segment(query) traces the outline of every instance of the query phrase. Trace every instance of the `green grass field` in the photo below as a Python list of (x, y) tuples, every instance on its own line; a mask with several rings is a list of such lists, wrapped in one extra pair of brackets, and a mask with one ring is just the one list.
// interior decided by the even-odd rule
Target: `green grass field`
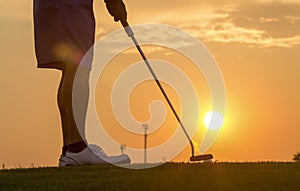
[(0, 170), (0, 190), (51, 190), (55, 191), (62, 190), (141, 190), (199, 190), (203, 191), (207, 190), (220, 191), (224, 190), (237, 191), (255, 191), (259, 190), (268, 191), (274, 191), (278, 190), (287, 191), (300, 191), (300, 163), (214, 163), (200, 164), (178, 163), (168, 163), (151, 169), (135, 170), (131, 170), (109, 165), (99, 166), (86, 166), (76, 167), (54, 168), (19, 169), (11, 170)]

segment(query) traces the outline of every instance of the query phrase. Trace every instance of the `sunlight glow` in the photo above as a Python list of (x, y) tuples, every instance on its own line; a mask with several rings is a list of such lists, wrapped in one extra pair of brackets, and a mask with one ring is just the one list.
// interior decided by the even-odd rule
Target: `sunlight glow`
[(219, 130), (223, 125), (224, 119), (224, 115), (223, 115), (216, 111), (211, 111), (207, 113), (206, 114), (204, 117), (203, 121), (206, 127), (211, 130)]

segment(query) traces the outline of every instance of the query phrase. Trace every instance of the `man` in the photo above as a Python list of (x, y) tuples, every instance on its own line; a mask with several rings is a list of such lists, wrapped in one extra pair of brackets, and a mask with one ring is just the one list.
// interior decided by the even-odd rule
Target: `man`
[[(57, 100), (61, 118), (63, 137), (63, 142), (62, 153), (59, 162), (59, 166), (79, 165), (90, 164), (104, 164), (108, 163), (119, 164), (131, 163), (129, 157), (125, 154), (118, 156), (107, 156), (98, 145), (90, 145), (86, 142), (84, 132), (89, 92), (88, 82), (91, 66), (79, 67), (81, 60), (85, 54), (94, 44), (95, 30), (95, 24), (93, 8), (93, 0), (34, 0), (34, 26), (35, 48), (38, 68), (48, 68), (57, 69), (62, 72), (62, 76), (58, 91)], [(105, 0), (106, 6), (109, 13), (113, 16), (115, 21), (126, 21), (127, 17), (126, 9), (122, 0)], [(80, 87), (80, 103), (78, 103), (79, 112), (77, 111), (80, 120), (75, 122), (75, 118), (73, 112), (72, 100), (73, 86), (75, 76), (80, 78), (76, 87)]]

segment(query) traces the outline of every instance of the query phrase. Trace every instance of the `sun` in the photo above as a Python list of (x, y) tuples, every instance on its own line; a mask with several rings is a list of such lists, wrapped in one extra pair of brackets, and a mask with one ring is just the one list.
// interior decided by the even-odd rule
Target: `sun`
[(206, 113), (203, 119), (203, 121), (206, 127), (211, 130), (219, 130), (223, 125), (224, 119), (224, 115), (223, 115), (220, 113), (216, 111), (211, 111)]

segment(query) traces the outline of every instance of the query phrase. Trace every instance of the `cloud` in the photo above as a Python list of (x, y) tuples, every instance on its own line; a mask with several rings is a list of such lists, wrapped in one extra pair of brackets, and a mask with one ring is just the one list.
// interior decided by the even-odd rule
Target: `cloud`
[[(164, 54), (169, 55), (173, 54), (171, 53), (173, 52), (169, 51), (162, 47), (158, 46), (149, 46), (151, 47), (147, 46), (149, 47), (145, 46), (147, 47), (142, 47), (142, 49), (145, 54), (145, 55), (149, 55), (153, 53), (162, 52), (164, 52)], [(136, 54), (138, 53), (136, 48), (135, 47), (128, 50), (127, 50), (122, 54)]]
[(258, 0), (258, 2), (267, 3), (280, 3), (284, 4), (291, 3), (300, 4), (299, 0)]
[(220, 22), (212, 22), (205, 26), (201, 26), (201, 24), (197, 25), (195, 21), (193, 25), (189, 25), (193, 27), (182, 27), (191, 32), (199, 38), (205, 41), (213, 42), (226, 43), (239, 43), (258, 46), (259, 47), (274, 47), (291, 48), (295, 46), (300, 45), (300, 35), (293, 36), (287, 37), (273, 37), (266, 31), (253, 28), (241, 27), (236, 25), (233, 21), (229, 20), (225, 21)]
[(299, 23), (300, 21), (300, 17), (299, 16), (289, 15), (285, 15), (284, 18), (288, 20), (289, 23), (294, 24)]
[[(300, 45), (300, 26), (294, 24), (299, 22), (300, 14), (295, 12), (294, 10), (300, 7), (300, 5), (297, 6), (290, 4), (275, 3), (270, 1), (271, 3), (264, 2), (263, 6), (259, 3), (224, 7), (221, 9), (205, 11), (194, 13), (192, 17), (184, 19), (176, 18), (170, 18), (169, 21), (165, 18), (164, 22), (172, 24), (175, 24), (181, 28), (187, 30), (200, 39), (207, 42), (228, 43), (238, 43), (245, 44), (251, 47), (255, 46), (263, 48), (277, 47), (284, 48), (292, 48)], [(282, 14), (281, 9), (285, 13), (290, 12), (291, 15)], [(267, 8), (272, 10), (265, 14)]]
[[(239, 43), (251, 47), (262, 47), (260, 48), (272, 47), (291, 48), (300, 46), (299, 35), (300, 37), (300, 1), (288, 0), (255, 0), (250, 2), (242, 0), (228, 0), (220, 2), (215, 0), (202, 2), (192, 0), (182, 9), (182, 2), (176, 0), (176, 4), (171, 6), (166, 2), (161, 3), (159, 11), (155, 9), (149, 3), (149, 9), (145, 10), (141, 8), (136, 11), (143, 10), (143, 20), (136, 23), (154, 22), (159, 23), (164, 23), (174, 25), (191, 33), (204, 42), (214, 42), (227, 44), (232, 43)], [(147, 38), (160, 39), (170, 38), (170, 36), (153, 32), (151, 36), (147, 36)], [(110, 31), (104, 25), (100, 26), (106, 30), (101, 32), (101, 36)], [(201, 4), (211, 4), (215, 6), (208, 8), (204, 8)], [(175, 39), (179, 44), (184, 45), (184, 39)], [(149, 14), (146, 10), (151, 10)]]
[(260, 17), (259, 20), (261, 23), (265, 23), (278, 22), (279, 20), (279, 18), (270, 18)]

